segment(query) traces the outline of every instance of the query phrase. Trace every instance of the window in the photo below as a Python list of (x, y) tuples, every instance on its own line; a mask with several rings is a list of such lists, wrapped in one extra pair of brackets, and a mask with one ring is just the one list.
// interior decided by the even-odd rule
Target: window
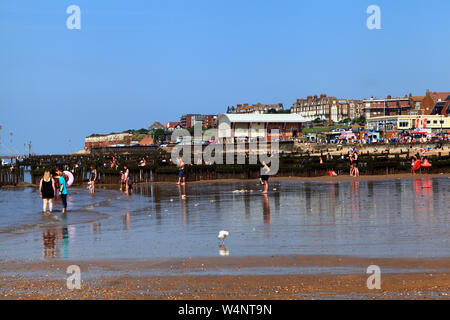
[(427, 120), (427, 124), (430, 124), (432, 122), (429, 120)]
[(403, 128), (407, 128), (409, 125), (409, 121), (405, 120), (400, 120), (399, 123), (399, 127)]
[(433, 120), (433, 124), (437, 124), (437, 120)]

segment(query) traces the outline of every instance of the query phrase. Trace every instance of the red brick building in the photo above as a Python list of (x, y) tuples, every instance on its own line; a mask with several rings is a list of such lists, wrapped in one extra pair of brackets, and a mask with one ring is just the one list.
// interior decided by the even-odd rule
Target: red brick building
[(215, 121), (217, 117), (216, 115), (211, 115), (191, 114), (185, 114), (187, 115), (182, 115), (180, 119), (180, 122), (183, 128), (191, 128), (195, 126), (195, 124), (199, 123), (201, 124), (203, 128), (207, 128), (208, 126), (213, 127), (215, 126)]
[(410, 99), (411, 95), (406, 95), (403, 97), (393, 97), (389, 95), (385, 98), (379, 99), (371, 97), (372, 98), (363, 100), (363, 112), (366, 118), (369, 118), (381, 116), (408, 115), (411, 108)]
[(427, 92), (427, 97), (428, 97), (432, 100), (433, 106), (431, 110), (430, 114), (435, 115), (441, 115), (448, 116), (450, 112), (450, 92)]

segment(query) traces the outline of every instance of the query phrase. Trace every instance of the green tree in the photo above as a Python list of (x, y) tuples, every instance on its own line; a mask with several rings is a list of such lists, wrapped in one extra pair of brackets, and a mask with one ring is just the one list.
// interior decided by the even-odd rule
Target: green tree
[(364, 115), (360, 115), (362, 116), (353, 119), (353, 123), (363, 126), (366, 124), (366, 119)]
[(164, 141), (165, 137), (165, 131), (162, 129), (157, 129), (153, 131), (152, 136), (155, 143)]

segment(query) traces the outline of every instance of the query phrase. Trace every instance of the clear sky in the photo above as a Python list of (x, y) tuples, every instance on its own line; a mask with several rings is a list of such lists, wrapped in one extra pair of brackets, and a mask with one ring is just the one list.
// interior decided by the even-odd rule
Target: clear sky
[[(384, 97), (388, 94), (402, 96), (411, 92), (415, 95), (423, 95), (427, 89), (438, 91), (450, 91), (450, 1), (446, 0), (317, 0), (313, 1), (291, 0), (164, 0), (95, 1), (89, 0), (0, 0), (0, 96), (1, 154), (8, 154), (10, 149), (19, 153), (24, 153), (24, 143), (33, 142), (33, 152), (54, 154), (78, 151), (84, 146), (84, 137), (93, 133), (106, 133), (147, 127), (156, 120), (161, 122), (176, 121), (184, 113), (224, 113), (228, 106), (244, 103), (282, 103), (288, 109), (296, 99), (321, 93), (342, 98)], [(381, 30), (368, 30), (366, 8), (373, 3), (381, 8)], [(81, 8), (81, 30), (68, 30), (66, 8), (73, 4)]]

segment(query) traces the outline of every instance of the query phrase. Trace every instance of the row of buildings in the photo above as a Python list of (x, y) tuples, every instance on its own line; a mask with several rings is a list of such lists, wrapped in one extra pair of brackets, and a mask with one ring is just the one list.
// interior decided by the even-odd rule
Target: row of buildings
[[(309, 96), (305, 98), (296, 100), (290, 108), (290, 113), (298, 114), (308, 121), (321, 120), (329, 123), (338, 122), (347, 119), (353, 119), (363, 116), (367, 119), (375, 117), (385, 116), (406, 115), (439, 115), (448, 116), (450, 113), (450, 92), (436, 92), (426, 91), (425, 95), (421, 96), (413, 96), (411, 93), (402, 97), (393, 97), (390, 95), (384, 98), (353, 99), (343, 98), (338, 98), (324, 94)], [(227, 108), (227, 113), (232, 114), (253, 113), (251, 114), (278, 113), (284, 111), (282, 103), (274, 104), (262, 104), (258, 102), (257, 104), (240, 104)]]
[(290, 109), (291, 113), (299, 114), (309, 121), (313, 121), (317, 119), (331, 123), (341, 121), (345, 119), (354, 119), (363, 116), (367, 119), (384, 116), (411, 115), (441, 115), (447, 117), (450, 113), (450, 92), (435, 92), (427, 91), (424, 96), (413, 96), (411, 93), (402, 97), (393, 97), (389, 95), (385, 98), (372, 98), (362, 100), (354, 99), (340, 99), (322, 94), (319, 96), (309, 96), (305, 99), (297, 99)]
[(249, 113), (261, 114), (275, 112), (283, 111), (284, 110), (283, 105), (282, 103), (274, 104), (262, 104), (259, 102), (250, 106), (248, 103), (242, 104), (237, 104), (237, 106), (236, 107), (232, 106), (227, 108), (227, 112), (228, 114), (232, 114)]
[[(393, 97), (389, 95), (385, 98), (353, 99), (340, 99), (323, 94), (308, 97), (304, 99), (297, 99), (288, 111), (283, 109), (283, 104), (239, 104), (235, 107), (228, 107), (226, 114), (219, 115), (209, 114), (186, 114), (181, 116), (179, 121), (170, 122), (163, 124), (156, 122), (149, 127), (150, 131), (164, 129), (166, 136), (170, 136), (171, 132), (177, 129), (188, 129), (200, 124), (204, 129), (211, 128), (218, 128), (219, 136), (237, 140), (244, 140), (249, 141), (255, 138), (262, 137), (269, 140), (273, 136), (271, 131), (275, 129), (279, 130), (278, 139), (283, 140), (300, 137), (303, 125), (308, 122), (312, 122), (318, 119), (327, 123), (336, 123), (346, 119), (354, 119), (363, 116), (367, 119), (366, 130), (386, 132), (380, 136), (388, 137), (394, 135), (399, 131), (423, 129), (439, 132), (450, 129), (450, 92), (436, 92), (426, 91), (425, 96), (415, 96), (411, 94), (400, 97)], [(91, 149), (97, 147), (135, 145), (146, 145), (155, 143), (151, 135), (139, 141), (133, 141), (133, 135), (128, 133), (92, 136), (85, 139), (85, 149)]]

